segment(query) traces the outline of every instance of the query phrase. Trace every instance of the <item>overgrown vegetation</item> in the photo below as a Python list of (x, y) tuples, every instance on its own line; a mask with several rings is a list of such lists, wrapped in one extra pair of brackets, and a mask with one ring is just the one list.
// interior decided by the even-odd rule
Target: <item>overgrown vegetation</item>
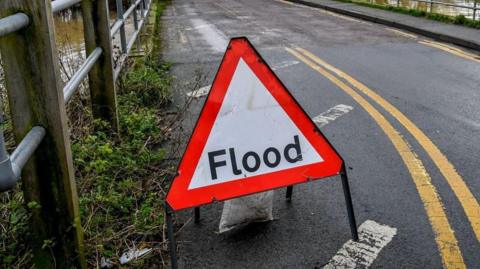
[(363, 2), (354, 0), (335, 0), (337, 1), (353, 3), (363, 6), (395, 12), (409, 15), (417, 17), (422, 17), (433, 20), (442, 22), (449, 23), (466, 26), (468, 27), (480, 29), (480, 21), (470, 19), (465, 17), (464, 15), (450, 16), (442, 14), (428, 12), (424, 10), (414, 9), (403, 7), (399, 7), (387, 5), (383, 5)]
[(31, 260), (31, 251), (27, 244), (27, 240), (29, 236), (28, 221), (28, 213), (23, 202), (23, 195), (19, 188), (15, 190), (1, 195), (0, 204), (0, 266), (3, 268), (28, 268)]
[[(82, 222), (85, 233), (85, 244), (89, 267), (99, 268), (108, 264), (118, 266), (121, 255), (131, 249), (151, 248), (154, 257), (130, 262), (129, 266), (147, 268), (163, 266), (162, 254), (166, 247), (163, 241), (164, 228), (163, 201), (165, 194), (166, 179), (170, 178), (173, 170), (169, 164), (170, 155), (166, 148), (170, 141), (172, 122), (176, 114), (169, 107), (171, 101), (169, 64), (161, 62), (158, 51), (151, 50), (147, 56), (134, 62), (121, 79), (118, 91), (119, 132), (113, 132), (108, 123), (93, 119), (88, 104), (88, 92), (75, 98), (68, 108), (68, 112), (71, 123), (72, 147)], [(31, 268), (31, 250), (28, 245), (29, 230), (28, 225), (29, 214), (27, 208), (34, 205), (24, 205), (20, 184), (16, 189), (0, 195), (0, 268)], [(161, 14), (166, 3), (161, 0), (154, 8), (157, 17), (154, 29), (158, 32)]]
[(122, 88), (118, 96), (120, 133), (112, 133), (109, 125), (98, 120), (83, 128), (88, 128), (86, 134), (72, 144), (77, 183), (79, 187), (81, 215), (84, 225), (87, 252), (92, 266), (99, 265), (102, 257), (116, 264), (120, 256), (129, 249), (140, 248), (155, 248), (159, 253), (163, 248), (162, 242), (163, 234), (163, 215), (164, 181), (171, 172), (163, 162), (167, 152), (163, 146), (168, 141), (169, 129), (161, 127), (168, 125), (168, 118), (163, 110), (170, 100), (168, 66), (149, 59), (140, 64), (124, 76)]

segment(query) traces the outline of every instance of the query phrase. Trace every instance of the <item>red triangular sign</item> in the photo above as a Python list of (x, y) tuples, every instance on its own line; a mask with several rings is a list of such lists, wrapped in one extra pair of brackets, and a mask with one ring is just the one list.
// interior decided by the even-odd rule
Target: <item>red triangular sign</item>
[(196, 125), (167, 196), (167, 201), (174, 211), (210, 203), (215, 200), (220, 201), (339, 174), (343, 161), (338, 154), (285, 87), (256, 51), (246, 38), (235, 38), (231, 40)]

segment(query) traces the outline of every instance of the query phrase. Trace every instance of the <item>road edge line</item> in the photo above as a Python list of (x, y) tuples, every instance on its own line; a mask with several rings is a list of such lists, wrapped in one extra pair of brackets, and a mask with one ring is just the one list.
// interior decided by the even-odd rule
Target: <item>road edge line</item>
[(317, 56), (301, 48), (296, 49), (312, 60), (317, 64), (334, 73), (345, 80), (355, 88), (366, 95), (391, 115), (409, 132), (425, 151), (445, 179), (460, 203), (475, 235), (480, 242), (480, 206), (477, 200), (465, 182), (460, 174), (456, 171), (455, 167), (441, 151), (425, 133), (404, 114), (389, 102), (378, 94), (359, 81), (337, 68), (324, 61)]
[(434, 232), (434, 238), (444, 266), (453, 269), (466, 268), (463, 257), (453, 230), (450, 225), (440, 197), (437, 192), (435, 187), (431, 182), (431, 178), (423, 163), (413, 151), (407, 141), (379, 111), (362, 96), (335, 76), (322, 67), (311, 60), (301, 53), (290, 48), (284, 48), (291, 54), (322, 75), (333, 83), (351, 97), (367, 112), (383, 131), (387, 136), (402, 159), (410, 174), (427, 214), (427, 217)]

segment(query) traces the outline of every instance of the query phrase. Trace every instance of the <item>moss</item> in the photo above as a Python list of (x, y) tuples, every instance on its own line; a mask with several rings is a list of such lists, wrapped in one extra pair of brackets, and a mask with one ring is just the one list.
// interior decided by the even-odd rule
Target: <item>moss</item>
[(167, 5), (170, 4), (171, 0), (164, 0), (162, 1), (158, 1), (156, 2), (155, 11), (155, 18), (156, 16), (155, 22), (152, 41), (153, 42), (152, 57), (157, 58), (160, 54), (162, 41), (161, 43), (161, 33), (162, 27), (161, 20), (159, 19), (162, 15)]

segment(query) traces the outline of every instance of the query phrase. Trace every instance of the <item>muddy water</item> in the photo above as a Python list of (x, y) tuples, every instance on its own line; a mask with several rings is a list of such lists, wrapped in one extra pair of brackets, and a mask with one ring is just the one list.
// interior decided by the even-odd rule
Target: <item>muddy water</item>
[(55, 32), (56, 32), (55, 37), (58, 51), (58, 55), (60, 62), (60, 67), (63, 81), (67, 81), (74, 73), (85, 58), (85, 48), (83, 30), (83, 23), (81, 11), (76, 9), (69, 9), (54, 16)]
[[(66, 10), (54, 15), (55, 33), (55, 37), (60, 65), (61, 80), (65, 83), (73, 76), (85, 59), (85, 50), (82, 13), (79, 7)], [(0, 58), (0, 111), (4, 111), (4, 115), (9, 114), (5, 110), (7, 106), (6, 104), (7, 100), (3, 69), (1, 63), (1, 56)], [(113, 42), (114, 54), (119, 54), (118, 43), (118, 38), (114, 38)], [(115, 11), (111, 10), (109, 11), (111, 24), (116, 19), (116, 15)], [(127, 37), (131, 31), (132, 32), (130, 24), (132, 24), (131, 21), (127, 20)], [(84, 92), (85, 87), (81, 86), (80, 88), (80, 92)]]
[[(63, 81), (70, 77), (82, 62), (85, 57), (83, 35), (83, 23), (81, 13), (81, 11), (77, 9), (72, 9), (61, 12), (54, 16), (54, 20), (56, 33), (55, 37), (58, 51), (58, 56), (60, 60), (60, 67)], [(0, 64), (0, 97), (4, 103), (5, 102), (6, 96), (5, 97), (6, 91), (4, 83), (3, 67)]]
[[(66, 79), (77, 70), (80, 64), (84, 62), (85, 58), (85, 49), (83, 27), (83, 17), (80, 8), (73, 8), (61, 12), (55, 15), (54, 18), (55, 29), (56, 35), (55, 35), (59, 59), (60, 59), (62, 75), (64, 80)], [(112, 43), (114, 64), (116, 61), (120, 55), (119, 32), (113, 38)], [(133, 16), (130, 16), (125, 23), (125, 30), (127, 41), (128, 42), (134, 33)], [(110, 24), (113, 25), (117, 16), (114, 10), (109, 10)], [(140, 13), (136, 14), (140, 17)]]
[(80, 49), (83, 47), (83, 23), (82, 14), (80, 10), (66, 10), (57, 15), (54, 16), (54, 20), (56, 33), (56, 38), (57, 46), (62, 47), (71, 43), (75, 48)]

